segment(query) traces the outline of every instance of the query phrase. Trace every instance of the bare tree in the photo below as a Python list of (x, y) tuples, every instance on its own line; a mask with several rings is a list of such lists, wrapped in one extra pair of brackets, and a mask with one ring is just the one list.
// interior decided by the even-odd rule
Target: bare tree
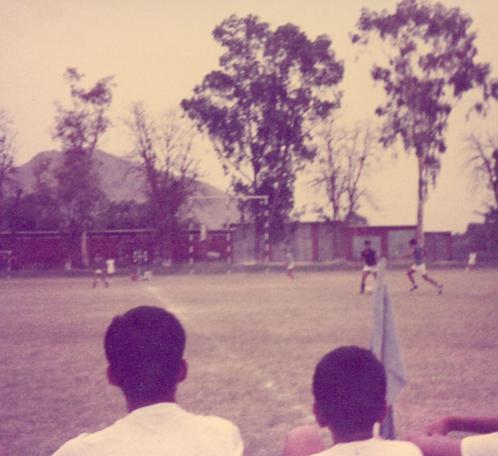
[(3, 215), (4, 211), (4, 206), (6, 186), (10, 182), (15, 171), (14, 163), (15, 141), (15, 135), (12, 126), (12, 122), (6, 111), (0, 108), (0, 220), (4, 219)]
[(490, 208), (498, 209), (498, 136), (488, 135), (485, 140), (474, 133), (466, 137), (466, 147), (470, 154), (466, 164), (469, 167), (475, 182), (479, 184), (484, 181), (487, 189), (491, 192), (494, 201), (490, 204)]
[(176, 111), (169, 111), (158, 122), (150, 119), (142, 103), (137, 103), (132, 106), (130, 116), (125, 122), (131, 134), (133, 145), (131, 155), (140, 162), (138, 169), (145, 179), (147, 197), (151, 212), (150, 222), (157, 232), (158, 252), (162, 260), (171, 260), (172, 254), (172, 242), (179, 229), (179, 221), (180, 209), (190, 195), (194, 193), (197, 187), (198, 169), (198, 163), (193, 157), (193, 144), (195, 132), (193, 126)]
[(362, 178), (366, 176), (369, 168), (372, 164), (375, 154), (376, 137), (370, 124), (367, 123), (363, 125), (357, 123), (350, 131), (345, 144), (344, 151), (346, 162), (345, 184), (346, 206), (346, 210), (345, 221), (352, 222), (358, 214), (361, 200), (367, 195), (365, 187), (361, 185)]
[(315, 188), (324, 188), (330, 207), (332, 221), (342, 220), (344, 213), (343, 201), (345, 192), (345, 185), (343, 163), (341, 159), (341, 149), (346, 137), (346, 132), (342, 129), (336, 128), (333, 117), (329, 117), (323, 123), (316, 133), (318, 145), (318, 154), (316, 162), (318, 166), (316, 173), (311, 182)]
[(336, 221), (342, 220), (352, 222), (358, 215), (362, 199), (366, 196), (366, 191), (362, 184), (362, 180), (366, 175), (373, 162), (376, 142), (374, 132), (369, 124), (357, 124), (349, 129), (336, 126), (333, 118), (328, 118), (315, 134), (318, 152), (317, 167), (311, 182), (315, 187), (324, 189), (330, 206), (331, 220)]

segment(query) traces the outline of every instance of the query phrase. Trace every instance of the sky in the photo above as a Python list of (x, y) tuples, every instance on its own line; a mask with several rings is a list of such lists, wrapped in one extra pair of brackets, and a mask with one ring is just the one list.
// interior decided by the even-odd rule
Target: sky
[[(66, 68), (75, 67), (85, 74), (85, 83), (90, 84), (103, 77), (113, 75), (116, 84), (110, 113), (113, 125), (99, 144), (100, 149), (123, 157), (131, 150), (123, 121), (132, 103), (142, 101), (153, 114), (177, 107), (181, 100), (190, 96), (194, 87), (209, 72), (216, 69), (223, 50), (211, 36), (213, 28), (231, 14), (254, 14), (274, 28), (290, 22), (300, 27), (311, 40), (322, 34), (330, 35), (336, 56), (345, 62), (345, 75), (341, 87), (344, 93), (341, 121), (346, 125), (373, 119), (375, 106), (383, 99), (382, 88), (374, 85), (369, 76), (369, 68), (376, 55), (374, 50), (359, 51), (350, 42), (348, 33), (353, 32), (362, 7), (393, 10), (396, 0), (218, 0), (212, 1), (189, 0), (0, 0), (0, 106), (10, 114), (17, 134), (16, 164), (23, 164), (39, 152), (58, 147), (51, 137), (55, 112), (55, 102), (67, 100), (67, 87), (62, 78)], [(478, 213), (483, 209), (484, 193), (473, 186), (465, 162), (468, 155), (464, 146), (464, 137), (471, 132), (497, 134), (498, 112), (495, 108), (485, 120), (466, 120), (466, 106), (471, 102), (469, 98), (464, 100), (451, 116), (447, 136), (448, 151), (443, 158), (442, 169), (436, 188), (431, 191), (426, 207), (425, 230), (463, 232), (469, 222), (482, 220)], [(395, 161), (393, 151), (379, 150), (380, 163), (371, 173), (366, 182), (373, 205), (365, 204), (360, 211), (374, 225), (414, 224), (416, 217), (416, 161), (399, 149)], [(494, 0), (443, 0), (447, 6), (458, 6), (472, 17), (477, 34), (478, 60), (491, 63), (494, 76), (498, 75), (498, 26), (498, 2)], [(205, 181), (225, 190), (229, 182), (206, 141), (197, 150)], [(312, 219), (311, 208), (325, 201), (309, 186), (309, 176), (299, 177), (296, 193), (296, 208), (308, 207), (307, 219)]]

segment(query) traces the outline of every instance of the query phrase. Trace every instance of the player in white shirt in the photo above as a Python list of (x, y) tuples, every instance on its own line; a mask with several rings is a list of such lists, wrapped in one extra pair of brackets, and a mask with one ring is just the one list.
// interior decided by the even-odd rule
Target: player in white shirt
[[(498, 455), (498, 418), (457, 416), (447, 416), (436, 422), (429, 424), (423, 432), (410, 435), (409, 439), (419, 446), (422, 450), (425, 456), (491, 456)], [(472, 435), (461, 438), (456, 438), (449, 436), (450, 432), (459, 432), (479, 434), (480, 435)]]
[(369, 350), (353, 346), (341, 347), (326, 354), (316, 366), (312, 386), (314, 398), (313, 410), (318, 424), (331, 432), (334, 446), (326, 450), (316, 429), (308, 426), (295, 429), (289, 434), (284, 449), (284, 456), (308, 456), (312, 455), (327, 456), (422, 456), (421, 452), (412, 442), (387, 440), (372, 436), (374, 424), (383, 420), (386, 412), (386, 379), (384, 367)]
[(176, 404), (175, 397), (178, 384), (187, 378), (187, 364), (183, 357), (186, 339), (184, 329), (174, 315), (161, 308), (145, 306), (135, 308), (114, 319), (107, 330), (105, 337), (105, 351), (108, 363), (108, 381), (123, 391), (129, 414), (99, 432), (82, 434), (64, 444), (53, 456), (163, 456), (167, 455), (182, 456), (243, 456), (243, 444), (238, 428), (229, 421), (218, 417), (197, 415), (186, 411)]

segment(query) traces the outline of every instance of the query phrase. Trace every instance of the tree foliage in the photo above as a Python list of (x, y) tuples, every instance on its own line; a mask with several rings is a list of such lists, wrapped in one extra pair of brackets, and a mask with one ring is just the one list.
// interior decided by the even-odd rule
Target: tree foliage
[(171, 259), (172, 240), (179, 230), (179, 223), (180, 209), (197, 188), (198, 168), (198, 163), (193, 157), (193, 149), (194, 131), (192, 125), (186, 123), (175, 110), (165, 114), (160, 122), (155, 122), (149, 118), (142, 104), (136, 104), (132, 107), (130, 117), (126, 122), (133, 141), (132, 157), (139, 161), (139, 172), (145, 177), (147, 194), (151, 217), (150, 225), (156, 229), (158, 234), (159, 255), (164, 259)]
[(383, 49), (388, 61), (374, 65), (371, 71), (372, 78), (383, 85), (386, 96), (385, 104), (377, 108), (376, 113), (384, 119), (380, 142), (387, 148), (400, 138), (406, 151), (416, 155), (419, 169), (417, 225), (419, 238), (422, 234), (423, 218), (423, 204), (426, 199), (429, 181), (434, 183), (441, 166), (440, 156), (446, 149), (445, 134), (449, 117), (456, 102), (468, 91), (479, 87), (482, 91), (482, 100), (475, 106), (478, 111), (484, 111), (484, 103), (492, 97), (498, 98), (498, 81), (490, 79), (490, 68), (488, 64), (476, 62), (477, 49), (475, 43), (476, 33), (469, 30), (473, 20), (458, 8), (449, 8), (439, 3), (417, 0), (401, 0), (393, 14), (384, 10), (380, 12), (363, 9), (357, 25), (359, 33), (352, 35), (353, 42), (365, 45), (375, 36), (384, 44)]
[(82, 255), (83, 263), (86, 267), (89, 262), (84, 242), (88, 228), (104, 199), (95, 167), (94, 153), (97, 148), (98, 142), (111, 123), (107, 114), (112, 101), (112, 77), (106, 77), (99, 80), (87, 90), (81, 86), (83, 75), (74, 68), (68, 68), (64, 76), (70, 91), (70, 104), (66, 108), (58, 102), (53, 137), (59, 142), (63, 157), (60, 168), (55, 171), (56, 183), (56, 194), (61, 214), (61, 228), (73, 237), (78, 233), (82, 233)]
[[(323, 117), (339, 106), (340, 96), (337, 86), (343, 76), (343, 64), (336, 57), (331, 47), (331, 40), (323, 34), (312, 41), (295, 25), (289, 24), (274, 29), (254, 15), (244, 17), (230, 16), (214, 29), (213, 37), (226, 50), (219, 60), (219, 68), (206, 75), (201, 84), (195, 87), (193, 97), (182, 100), (182, 107), (196, 123), (200, 130), (207, 133), (222, 164), (224, 171), (231, 176), (233, 189), (236, 193), (248, 196), (269, 196), (270, 233), (274, 240), (284, 233), (283, 224), (292, 208), (296, 172), (316, 155), (310, 141), (308, 123)], [(261, 227), (261, 214), (255, 214), (256, 220)]]

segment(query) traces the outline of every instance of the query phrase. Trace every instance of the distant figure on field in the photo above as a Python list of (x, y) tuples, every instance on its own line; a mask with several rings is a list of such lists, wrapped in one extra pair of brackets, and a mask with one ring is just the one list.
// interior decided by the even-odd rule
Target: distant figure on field
[(477, 253), (475, 252), (470, 252), (469, 255), (467, 265), (465, 269), (465, 272), (468, 272), (476, 266), (477, 260)]
[(411, 293), (412, 292), (419, 288), (414, 278), (415, 273), (420, 273), (423, 279), (432, 285), (438, 290), (438, 294), (441, 294), (443, 289), (443, 285), (439, 283), (435, 280), (430, 277), (427, 273), (425, 261), (425, 249), (421, 246), (419, 246), (416, 239), (412, 239), (409, 241), (409, 245), (412, 250), (410, 256), (412, 256), (414, 262), (410, 268), (407, 272), (407, 275), (412, 285), (410, 289)]
[(334, 444), (331, 448), (325, 449), (316, 428), (309, 426), (297, 428), (290, 432), (285, 443), (283, 456), (307, 456), (311, 455), (328, 456), (421, 456), (420, 450), (411, 442), (386, 440), (372, 436), (374, 424), (382, 421), (386, 412), (386, 379), (384, 367), (369, 350), (354, 346), (339, 347), (325, 355), (317, 365), (314, 373), (312, 387), (314, 398), (313, 410), (318, 424), (331, 432)]
[(294, 261), (293, 255), (290, 248), (286, 246), (285, 250), (286, 262), (286, 270), (287, 276), (293, 279), (294, 277), (295, 262)]
[(102, 282), (106, 288), (110, 285), (106, 278), (107, 274), (107, 268), (105, 260), (101, 254), (97, 254), (95, 257), (94, 262), (95, 263), (94, 278), (92, 286), (94, 288), (96, 288), (99, 281), (103, 281)]
[(110, 258), (106, 260), (106, 270), (108, 279), (112, 278), (115, 273), (115, 260), (116, 259)]
[[(448, 416), (438, 421), (427, 426), (423, 432), (410, 435), (408, 439), (416, 444), (423, 452), (425, 456), (489, 456), (498, 454), (498, 418), (471, 417), (459, 416)], [(454, 431), (459, 432), (481, 434), (459, 438), (454, 438), (446, 435)]]
[(132, 280), (142, 280), (144, 271), (143, 267), (145, 258), (145, 253), (141, 250), (143, 249), (136, 249), (133, 253), (133, 262), (136, 264), (136, 268), (135, 273), (132, 274)]
[(363, 267), (361, 281), (360, 294), (365, 293), (366, 281), (367, 278), (371, 273), (375, 279), (377, 276), (377, 263), (376, 252), (371, 247), (371, 240), (365, 240), (364, 244), (364, 248), (361, 253), (361, 256), (364, 261), (364, 265)]
[(123, 315), (115, 317), (108, 328), (104, 338), (105, 352), (108, 363), (107, 374), (109, 383), (120, 388), (126, 400), (129, 413), (105, 429), (90, 434), (85, 433), (65, 443), (53, 456), (201, 456), (241, 456), (244, 451), (239, 429), (232, 422), (213, 416), (202, 416), (188, 412), (176, 404), (175, 396), (178, 384), (187, 378), (187, 364), (183, 357), (186, 340), (184, 329), (175, 316), (163, 309), (149, 306), (142, 306), (130, 310)]

